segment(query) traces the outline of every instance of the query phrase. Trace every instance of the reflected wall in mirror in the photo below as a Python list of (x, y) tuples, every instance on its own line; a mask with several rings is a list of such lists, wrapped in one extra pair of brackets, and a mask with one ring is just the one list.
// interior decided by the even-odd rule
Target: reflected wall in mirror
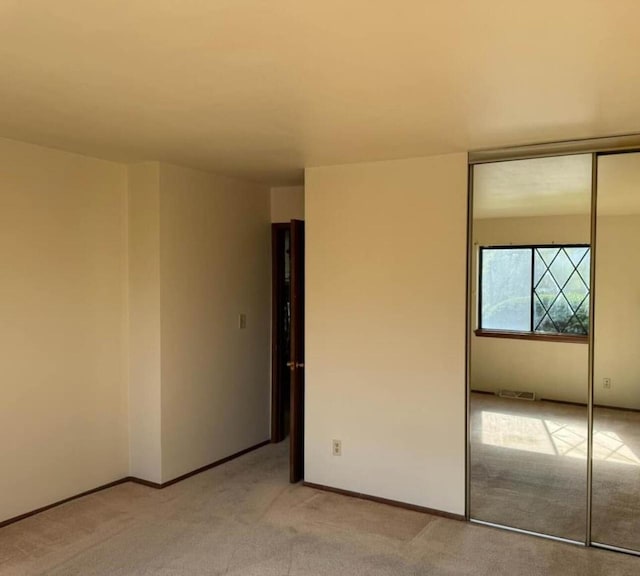
[(592, 541), (621, 548), (640, 551), (640, 267), (637, 262), (640, 251), (640, 153), (627, 153), (599, 156), (596, 223), (596, 304), (594, 308), (594, 400)]
[(587, 466), (588, 339), (590, 287), (591, 155), (576, 155), (481, 164), (473, 167), (473, 222), (471, 338), (469, 381), (470, 395), (470, 517), (477, 520), (578, 541), (586, 538)]

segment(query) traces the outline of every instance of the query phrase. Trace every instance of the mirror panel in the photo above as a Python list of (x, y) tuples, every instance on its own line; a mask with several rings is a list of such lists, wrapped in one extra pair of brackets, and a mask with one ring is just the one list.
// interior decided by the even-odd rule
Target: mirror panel
[(594, 318), (594, 380), (592, 510), (592, 542), (640, 552), (640, 267), (637, 262), (640, 251), (640, 153), (626, 153), (599, 156), (596, 223), (596, 274)]
[(586, 537), (587, 506), (588, 394), (588, 356), (592, 155), (587, 154), (479, 164), (473, 167), (473, 244), (471, 270), (471, 342), (469, 376), (470, 399), (470, 517), (480, 521), (583, 542)]

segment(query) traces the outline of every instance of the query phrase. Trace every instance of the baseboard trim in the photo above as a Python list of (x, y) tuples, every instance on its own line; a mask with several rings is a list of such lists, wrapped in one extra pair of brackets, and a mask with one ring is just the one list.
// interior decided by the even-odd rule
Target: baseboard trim
[(550, 402), (555, 403), (585, 408), (589, 405), (587, 403), (575, 402), (576, 401), (561, 400), (546, 398), (542, 398), (541, 396), (540, 401)]
[(125, 477), (97, 487), (47, 505), (19, 515), (2, 521), (0, 521), (0, 528), (4, 527), (19, 521), (43, 512), (69, 502), (121, 484), (128, 482), (129, 478)]
[(186, 479), (226, 463), (271, 443), (270, 438), (257, 444), (218, 460), (168, 481), (161, 483), (157, 483), (145, 480), (135, 477), (129, 477), (129, 480), (133, 482), (157, 489), (162, 489), (182, 481)]
[(442, 517), (459, 521), (466, 521), (465, 516), (435, 509), (398, 501), (356, 492), (319, 484), (304, 481), (303, 485), (307, 487), (351, 497), (370, 501), (396, 507), (418, 512)]
[(126, 477), (126, 481), (145, 486), (150, 488), (157, 489), (161, 489), (166, 486), (162, 483), (158, 483), (132, 476)]
[(156, 489), (162, 489), (191, 477), (228, 462), (271, 443), (270, 439), (264, 441), (197, 469), (173, 479), (163, 483), (157, 483), (132, 476), (128, 476), (83, 492), (50, 504), (19, 515), (2, 521), (0, 521), (0, 528), (1, 528), (72, 501), (124, 483), (131, 482), (139, 484)]
[(631, 412), (636, 413), (640, 412), (640, 409), (636, 408), (631, 408), (614, 406), (610, 405), (600, 404), (594, 404), (594, 408), (599, 408), (604, 409), (615, 410)]
[[(563, 400), (553, 399), (541, 397), (539, 400), (542, 401), (583, 407), (587, 408), (588, 404), (579, 402)], [(621, 407), (603, 404), (594, 404), (594, 408), (599, 408), (632, 412), (640, 413), (640, 408), (633, 408)], [(480, 390), (471, 389), (470, 392), (476, 394), (482, 394), (495, 395), (495, 393), (486, 391)]]

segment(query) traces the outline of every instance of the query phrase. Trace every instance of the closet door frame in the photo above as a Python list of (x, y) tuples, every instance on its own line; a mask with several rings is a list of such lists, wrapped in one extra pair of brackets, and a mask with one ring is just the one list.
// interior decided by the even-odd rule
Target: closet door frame
[(591, 287), (590, 318), (589, 349), (589, 449), (588, 472), (588, 493), (587, 540), (586, 545), (591, 547), (629, 554), (640, 557), (640, 551), (597, 542), (592, 540), (592, 512), (593, 490), (593, 461), (592, 454), (594, 410), (593, 411), (595, 384), (594, 380), (595, 368), (595, 302), (596, 298), (595, 293), (597, 287), (596, 283), (597, 235), (597, 227), (598, 165), (600, 157), (625, 154), (640, 154), (640, 145), (620, 148), (600, 150), (593, 153), (592, 184), (591, 243)]
[[(597, 230), (598, 165), (600, 156), (640, 152), (640, 133), (620, 136), (565, 141), (505, 148), (471, 151), (468, 156), (467, 246), (466, 341), (466, 359), (465, 374), (466, 378), (465, 415), (466, 448), (465, 461), (465, 516), (468, 521), (472, 521), (470, 514), (471, 457), (470, 394), (471, 335), (473, 314), (473, 286), (474, 280), (472, 272), (473, 244), (473, 169), (475, 165), (496, 162), (590, 153), (592, 158), (591, 187), (591, 223), (590, 238), (591, 254), (588, 359), (587, 444), (587, 472), (586, 477), (587, 489), (585, 542), (568, 541), (570, 543), (622, 552), (640, 556), (640, 552), (603, 544), (592, 541), (593, 467), (594, 368), (595, 364), (594, 352), (596, 292)], [(557, 537), (504, 526), (497, 526), (506, 530), (531, 534), (547, 539), (565, 541)]]

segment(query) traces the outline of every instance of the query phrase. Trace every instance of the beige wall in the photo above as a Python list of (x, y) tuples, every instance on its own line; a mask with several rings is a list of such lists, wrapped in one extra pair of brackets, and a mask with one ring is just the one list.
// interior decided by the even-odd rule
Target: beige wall
[(129, 374), (130, 472), (132, 476), (158, 483), (162, 482), (161, 453), (160, 323), (160, 240), (159, 163), (145, 163), (129, 166), (128, 171), (129, 283)]
[(476, 219), (473, 223), (473, 238), (475, 246), (486, 245), (497, 245), (520, 244), (526, 245), (543, 244), (558, 244), (581, 243), (588, 244), (590, 240), (590, 214), (573, 216), (555, 216), (510, 218)]
[(127, 378), (125, 348), (126, 320), (126, 167), (105, 161), (0, 139), (0, 342), (2, 374), (0, 389), (0, 521), (128, 475)]
[[(564, 343), (481, 337), (472, 336), (471, 348), (470, 385), (473, 390), (496, 392), (501, 389), (528, 391), (536, 392), (536, 397), (586, 403), (588, 391), (588, 345), (580, 343)], [(473, 229), (474, 249), (473, 277), (477, 279), (475, 264), (478, 247), (485, 245), (590, 243), (590, 215), (575, 216), (481, 219), (475, 220)], [(477, 302), (476, 282), (472, 292), (472, 302)], [(473, 308), (474, 319), (473, 328), (477, 327), (475, 316), (477, 309), (477, 304)]]
[[(460, 514), (464, 514), (465, 394), (466, 154), (459, 154), (397, 161), (313, 168), (306, 169), (307, 298), (306, 317), (306, 403), (305, 480), (312, 482)], [(331, 456), (331, 439), (341, 439), (343, 456)]]
[[(640, 252), (640, 215), (624, 216), (599, 216), (597, 223), (596, 282), (594, 350), (594, 402), (598, 404), (629, 408), (640, 409), (640, 268), (637, 264), (637, 256)], [(604, 196), (609, 190), (606, 179), (600, 186), (599, 192)], [(611, 389), (603, 388), (602, 379), (611, 378)]]
[[(166, 481), (256, 444), (269, 438), (270, 389), (269, 379), (270, 337), (270, 212), (268, 188), (176, 166), (160, 164), (160, 240), (162, 447), (162, 478)], [(239, 330), (239, 313), (247, 314), (246, 329)]]
[[(164, 482), (268, 439), (270, 406), (269, 382), (270, 264), (270, 199), (269, 188), (163, 163), (148, 163), (129, 167), (130, 292), (131, 376), (131, 474), (155, 482)], [(247, 328), (239, 330), (239, 314), (246, 314)]]
[[(6, 440), (0, 446), (0, 521), (130, 475), (160, 483), (269, 438), (270, 198), (268, 188), (156, 163), (126, 166), (0, 139), (0, 311), (3, 378), (0, 382), (0, 434)], [(238, 313), (247, 313), (247, 330), (238, 330)]]
[(304, 186), (287, 186), (285, 187), (273, 187), (270, 191), (271, 213), (271, 222), (276, 223), (289, 222), (294, 219), (303, 220), (305, 216)]

